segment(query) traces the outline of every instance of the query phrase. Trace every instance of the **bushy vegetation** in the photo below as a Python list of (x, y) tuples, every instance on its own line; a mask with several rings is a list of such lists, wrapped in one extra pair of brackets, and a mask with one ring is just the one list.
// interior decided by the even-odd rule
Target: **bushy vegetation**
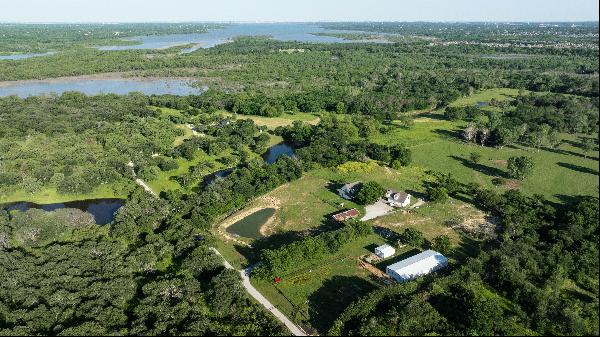
[(385, 188), (378, 183), (373, 181), (371, 181), (366, 183), (362, 184), (356, 195), (354, 200), (359, 204), (363, 205), (367, 205), (375, 203), (378, 200), (385, 194)]
[(254, 272), (257, 277), (262, 278), (270, 278), (283, 276), (290, 271), (308, 267), (317, 262), (333, 255), (346, 244), (368, 235), (372, 232), (371, 224), (364, 222), (353, 220), (345, 223), (343, 227), (339, 229), (322, 233), (315, 236), (311, 236), (276, 249), (267, 249), (261, 252), (260, 264)]
[(449, 107), (445, 109), (445, 116), (452, 120), (466, 120), (470, 122), (462, 133), (464, 140), (484, 145), (500, 147), (521, 144), (537, 149), (546, 148), (556, 148), (560, 143), (559, 133), (584, 134), (593, 134), (598, 132), (598, 100), (564, 95), (544, 94), (529, 94), (518, 96), (508, 104), (494, 104), (502, 111), (492, 110), (483, 110), (473, 106), (459, 107)]
[[(126, 165), (131, 160), (144, 176), (151, 175), (152, 167), (156, 168), (152, 154), (170, 152), (174, 140), (181, 132), (170, 121), (151, 109), (147, 108), (148, 97), (132, 94), (127, 96), (105, 95), (90, 97), (77, 93), (66, 93), (59, 97), (32, 97), (25, 99), (14, 97), (0, 98), (0, 151), (3, 165), (0, 165), (0, 194), (9, 195), (16, 190), (24, 190), (31, 194), (47, 188), (54, 188), (61, 194), (87, 194), (102, 185), (123, 186), (126, 191), (131, 189), (130, 179), (133, 171)], [(165, 163), (161, 161), (160, 166), (166, 168)]]

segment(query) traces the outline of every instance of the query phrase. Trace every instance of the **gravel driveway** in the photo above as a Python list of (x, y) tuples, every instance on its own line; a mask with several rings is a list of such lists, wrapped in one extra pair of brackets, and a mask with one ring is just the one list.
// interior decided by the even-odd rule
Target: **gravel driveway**
[(383, 201), (383, 199), (380, 199), (375, 203), (371, 205), (366, 206), (365, 209), (365, 215), (361, 220), (361, 221), (365, 221), (373, 219), (387, 214), (393, 211), (393, 207), (390, 206)]

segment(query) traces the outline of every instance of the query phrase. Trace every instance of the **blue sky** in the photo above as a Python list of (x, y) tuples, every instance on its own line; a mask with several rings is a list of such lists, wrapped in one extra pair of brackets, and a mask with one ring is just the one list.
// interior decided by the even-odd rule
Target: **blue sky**
[(295, 0), (163, 0), (0, 0), (0, 22), (103, 22), (180, 21), (598, 21), (598, 0), (403, 0)]

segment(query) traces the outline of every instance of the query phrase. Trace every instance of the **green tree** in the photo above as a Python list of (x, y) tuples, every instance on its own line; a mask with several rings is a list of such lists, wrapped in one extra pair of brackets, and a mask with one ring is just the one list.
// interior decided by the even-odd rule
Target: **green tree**
[(445, 255), (450, 255), (453, 249), (452, 246), (452, 243), (449, 236), (445, 235), (441, 235), (433, 239), (432, 246), (433, 249)]
[(475, 152), (471, 152), (470, 155), (470, 160), (474, 163), (479, 163), (482, 157), (483, 156), (479, 153)]
[(425, 239), (423, 233), (413, 228), (406, 228), (399, 236), (398, 240), (400, 245), (404, 244), (416, 248), (421, 247), (425, 243)]
[(507, 167), (509, 176), (512, 178), (522, 180), (532, 172), (534, 168), (535, 164), (532, 158), (528, 156), (518, 156), (509, 158)]
[(371, 181), (362, 185), (359, 191), (357, 192), (355, 200), (358, 204), (365, 205), (372, 204), (384, 195), (385, 191), (384, 187), (382, 187), (378, 182)]
[(581, 147), (583, 151), (585, 159), (587, 156), (589, 152), (594, 150), (595, 146), (595, 143), (593, 139), (589, 138), (583, 138), (581, 143)]
[(412, 153), (410, 149), (403, 145), (396, 145), (390, 148), (390, 153), (392, 158), (391, 161), (391, 167), (397, 168), (393, 166), (398, 166), (398, 164), (401, 166), (407, 166), (411, 164), (412, 160)]
[(449, 199), (448, 190), (444, 187), (434, 187), (427, 190), (428, 197), (431, 202), (446, 203)]

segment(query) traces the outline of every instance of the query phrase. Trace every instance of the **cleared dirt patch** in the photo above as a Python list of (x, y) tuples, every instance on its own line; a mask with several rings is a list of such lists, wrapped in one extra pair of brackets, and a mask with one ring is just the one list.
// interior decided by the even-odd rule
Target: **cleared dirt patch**
[(360, 220), (365, 221), (370, 220), (387, 214), (393, 212), (394, 208), (385, 203), (382, 199), (379, 199), (375, 204), (369, 205), (365, 207), (365, 216)]
[(521, 182), (517, 180), (511, 179), (512, 180), (507, 180), (503, 186), (504, 187), (508, 189), (519, 189), (521, 186)]

